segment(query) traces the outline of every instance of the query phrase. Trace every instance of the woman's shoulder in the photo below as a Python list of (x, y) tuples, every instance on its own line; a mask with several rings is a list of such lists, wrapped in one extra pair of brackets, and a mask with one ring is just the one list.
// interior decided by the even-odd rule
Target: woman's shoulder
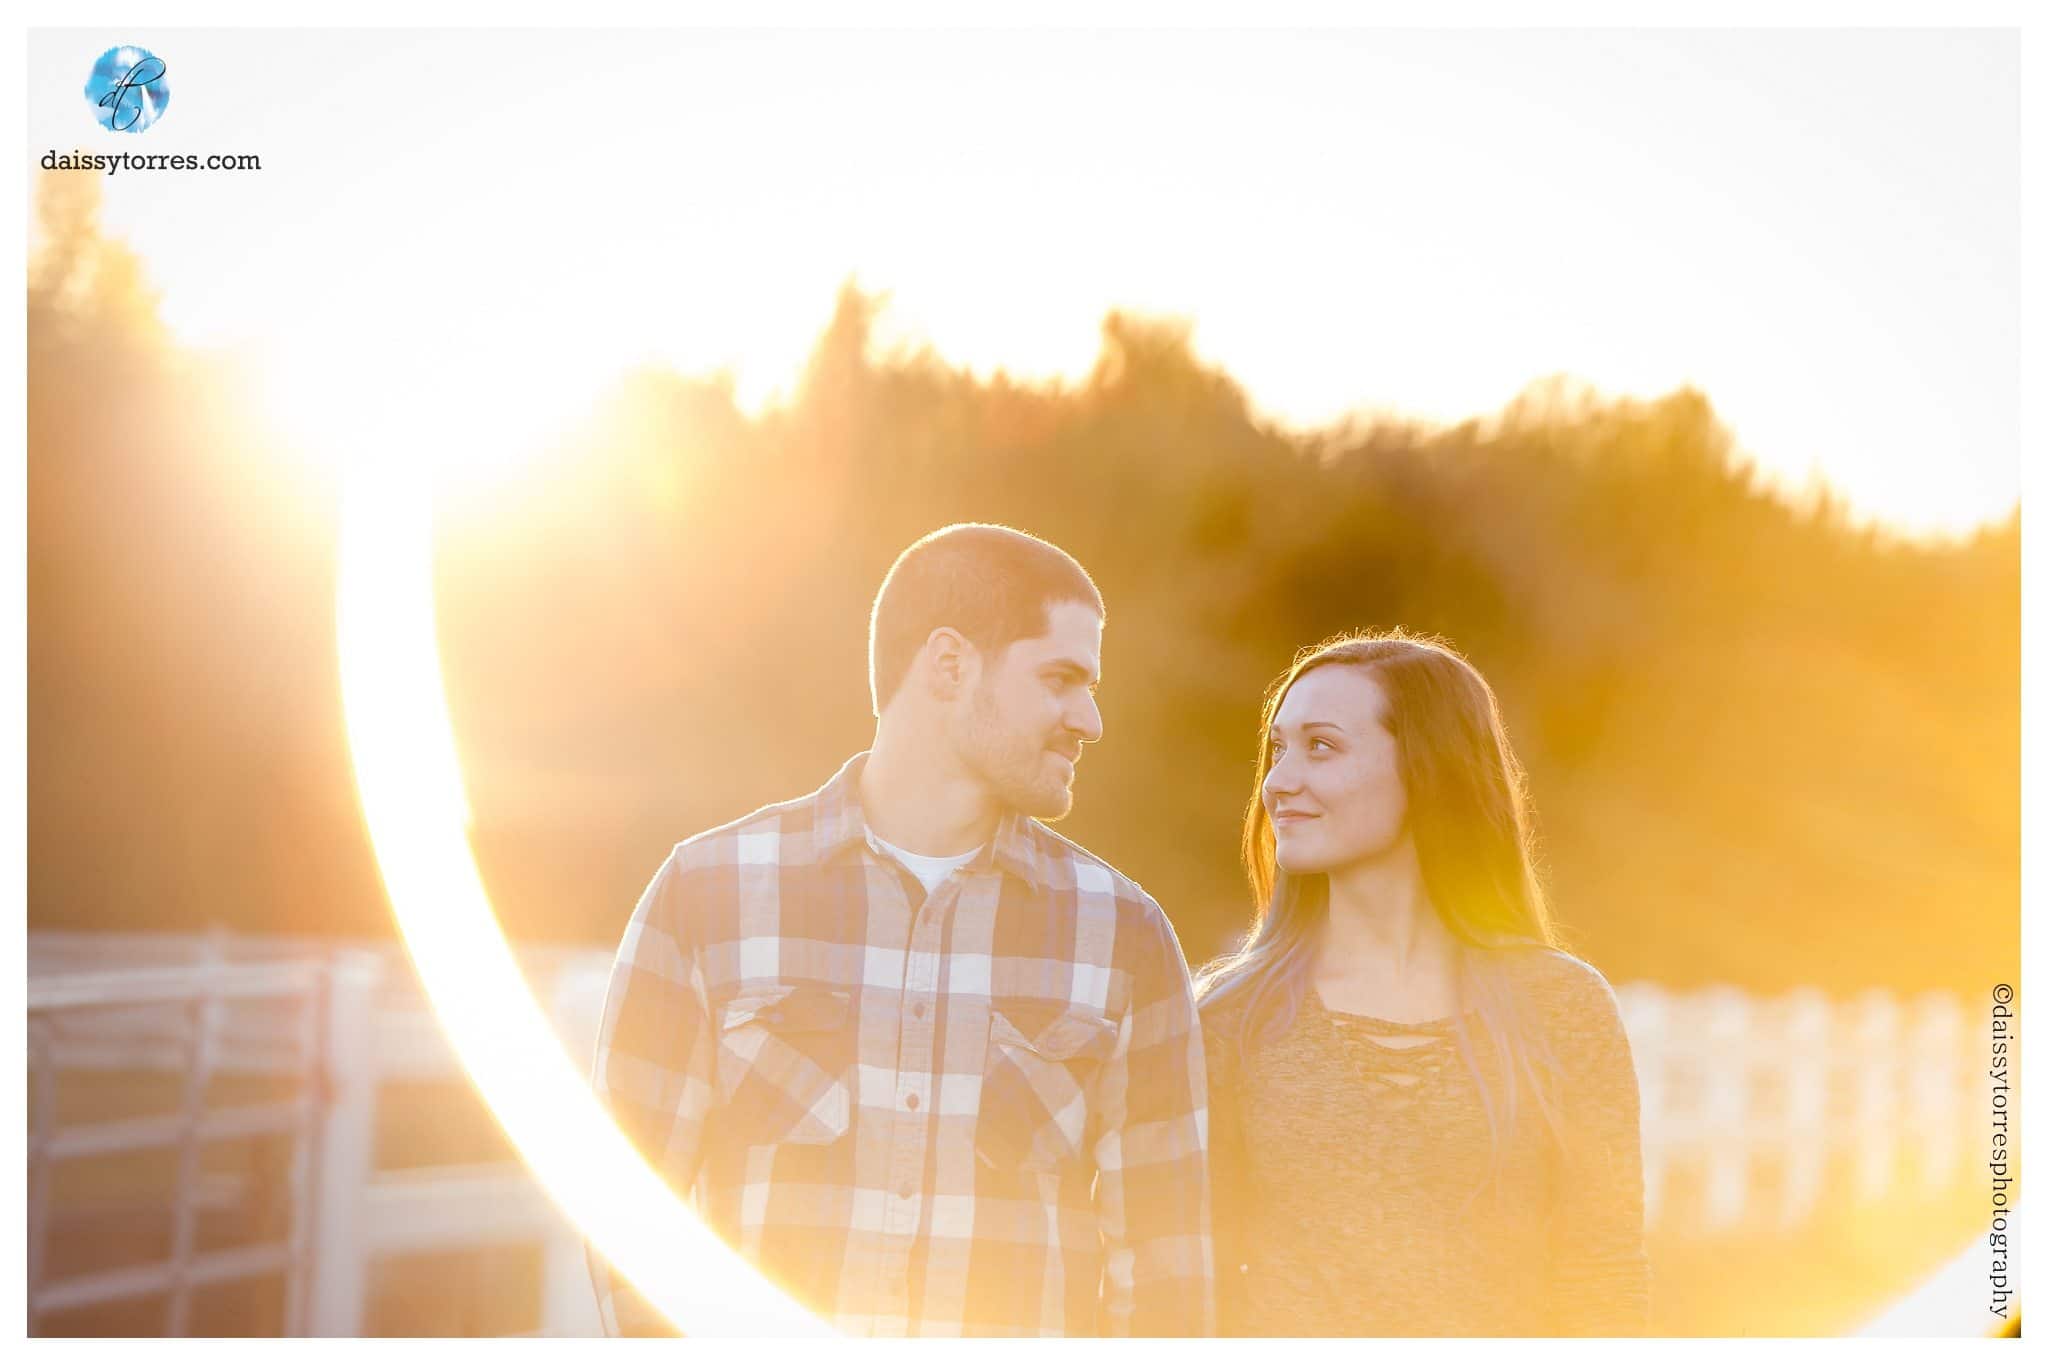
[(1517, 993), (1530, 1008), (1525, 1018), (1545, 1038), (1552, 1063), (1562, 1070), (1575, 1107), (1588, 1114), (1604, 1114), (1627, 1126), (1640, 1099), (1634, 1052), (1616, 992), (1603, 974), (1589, 962), (1561, 949), (1533, 948), (1519, 951), (1510, 972), (1522, 983)]
[(1240, 1058), (1248, 1008), (1249, 992), (1241, 988), (1231, 989), (1213, 984), (1198, 996), (1197, 1005), (1205, 1052), (1213, 1066), (1228, 1066)]
[(1500, 957), (1509, 978), (1519, 992), (1543, 1013), (1581, 1019), (1619, 1018), (1618, 998), (1607, 978), (1589, 962), (1561, 949), (1538, 944), (1502, 950)]
[(1243, 991), (1212, 991), (1205, 993), (1197, 999), (1197, 1009), (1204, 1034), (1225, 1037), (1234, 1036), (1241, 1027), (1245, 1016)]

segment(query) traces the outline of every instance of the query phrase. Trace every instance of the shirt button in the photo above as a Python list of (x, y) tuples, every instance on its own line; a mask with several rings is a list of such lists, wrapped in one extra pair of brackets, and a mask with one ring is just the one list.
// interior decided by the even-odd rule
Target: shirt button
[(900, 1200), (909, 1201), (913, 1195), (913, 1187), (908, 1183), (904, 1183), (898, 1187), (897, 1194)]
[(914, 1007), (912, 1012), (915, 1019), (922, 1020), (925, 1016), (927, 1011), (924, 1003), (918, 1003)]
[(914, 1111), (919, 1108), (920, 1100), (917, 1094), (913, 1093), (907, 1096), (906, 1103), (908, 1108)]

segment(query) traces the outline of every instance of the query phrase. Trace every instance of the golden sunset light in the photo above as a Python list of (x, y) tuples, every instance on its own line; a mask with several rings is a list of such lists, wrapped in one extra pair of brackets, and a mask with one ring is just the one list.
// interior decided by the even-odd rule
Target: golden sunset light
[[(1737, 34), (1395, 33), (1266, 34), (1253, 61), (1225, 34), (1059, 33), (663, 35), (414, 33), (398, 48), (359, 32), (320, 36), (327, 79), (378, 98), (286, 107), (259, 97), (269, 38), (231, 34), (188, 46), (179, 71), (193, 91), (161, 133), (188, 146), (258, 148), (260, 176), (107, 176), (105, 223), (141, 253), (172, 329), (187, 342), (259, 355), (305, 430), (352, 431), (394, 378), (448, 394), (465, 460), (494, 461), (635, 364), (731, 375), (746, 411), (788, 391), (842, 281), (887, 293), (877, 346), (924, 348), (978, 373), (1074, 383), (1088, 373), (1105, 310), (1192, 320), (1197, 351), (1239, 379), (1258, 412), (1298, 430), (1373, 411), (1447, 424), (1491, 414), (1531, 382), (1561, 374), (1606, 394), (1652, 397), (1690, 383), (1711, 396), (1748, 457), (1795, 492), (1822, 478), (1861, 514), (1912, 532), (1955, 532), (2004, 515), (2017, 495), (2013, 292), (2011, 125), (1995, 118), (2015, 73), (1962, 36), (1777, 34), (1765, 49)], [(66, 149), (78, 141), (52, 64), (31, 97), (31, 144)], [(476, 63), (554, 74), (477, 99), (438, 72)], [(1898, 115), (1893, 90), (1945, 89), (1926, 120)], [(1740, 73), (1745, 101), (1713, 93), (1725, 73)], [(1938, 278), (1903, 264), (1939, 258)]]
[(2000, 27), (804, 29), (35, 29), (26, 45), (26, 1319), (30, 1336), (1765, 1337), (2016, 1334), (2022, 829), (2020, 35)]
[(470, 819), (440, 680), (433, 612), (431, 486), (419, 463), (394, 453), (352, 466), (344, 511), (337, 613), (343, 697), (361, 801), (395, 917), (441, 1022), (478, 1087), (549, 1194), (652, 1301), (693, 1335), (810, 1335), (823, 1331), (817, 1321), (767, 1282), (695, 1218), (602, 1113), (523, 981), (467, 846)]

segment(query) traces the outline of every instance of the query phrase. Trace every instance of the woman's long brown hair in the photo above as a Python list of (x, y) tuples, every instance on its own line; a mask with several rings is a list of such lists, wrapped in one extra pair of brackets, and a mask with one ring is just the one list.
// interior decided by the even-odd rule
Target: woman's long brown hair
[[(1249, 1051), (1285, 1032), (1309, 987), (1317, 931), (1327, 911), (1328, 877), (1322, 873), (1290, 875), (1278, 866), (1274, 833), (1261, 793), (1271, 765), (1270, 729), (1289, 690), (1304, 674), (1322, 667), (1355, 667), (1369, 673), (1388, 699), (1385, 723), (1396, 741), (1398, 774), (1406, 794), (1408, 825), (1431, 904), (1460, 947), (1457, 1043), (1479, 1084), (1496, 1140), (1513, 1120), (1519, 1073), (1528, 1080), (1546, 1120), (1553, 1120), (1547, 1045), (1524, 1021), (1501, 967), (1501, 954), (1514, 949), (1561, 949), (1538, 878), (1525, 776), (1509, 744), (1493, 691), (1477, 671), (1446, 642), (1398, 630), (1344, 634), (1303, 650), (1267, 691), (1260, 720), (1255, 781), (1244, 819), (1241, 851), (1253, 894), (1254, 918), (1242, 947), (1210, 963), (1197, 976), (1197, 992), (1205, 1011), (1229, 999), (1244, 1003), (1238, 1041)], [(1465, 1027), (1466, 1010), (1477, 1013), (1503, 1064), (1504, 1095), (1493, 1096), (1479, 1072)]]

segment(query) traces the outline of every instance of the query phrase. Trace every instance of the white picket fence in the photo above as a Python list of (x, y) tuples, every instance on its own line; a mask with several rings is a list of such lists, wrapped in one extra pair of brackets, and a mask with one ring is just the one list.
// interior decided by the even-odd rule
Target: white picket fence
[[(1729, 987), (1680, 992), (1637, 981), (1617, 988), (1641, 1084), (1647, 1212), (1653, 1227), (1675, 1216), (1704, 1233), (1761, 1220), (1790, 1227), (1811, 1216), (1832, 1172), (1847, 1168), (1856, 1196), (1878, 1200), (1907, 1180), (1938, 1191), (1957, 1178), (1969, 1125), (1988, 1114), (1988, 1083), (1969, 1049), (1964, 1003), (1952, 996), (1868, 993), (1843, 1001), (1810, 990), (1762, 998)], [(542, 1248), (541, 1335), (593, 1335), (598, 1326), (579, 1237), (517, 1164), (379, 1171), (372, 1148), (379, 1088), (392, 1083), (457, 1081), (461, 1073), (402, 955), (389, 948), (298, 940), (32, 934), (31, 982), (114, 966), (162, 966), (199, 960), (324, 962), (330, 983), (318, 1165), (312, 1188), (314, 1226), (302, 1327), (313, 1335), (357, 1335), (365, 1325), (372, 1266), (382, 1257), (536, 1243)], [(587, 1066), (600, 1016), (611, 956), (602, 950), (528, 949), (521, 959), (570, 1056)], [(70, 1032), (67, 1066), (176, 1066), (179, 1060), (118, 1009)], [(238, 1033), (230, 1020), (212, 1056), (217, 1070), (261, 1071), (292, 1064), (260, 1025)], [(1692, 1195), (1682, 1212), (1668, 1196), (1681, 1187)]]
[[(1703, 1187), (1694, 1224), (1707, 1233), (1764, 1218), (1792, 1227), (1811, 1216), (1829, 1173), (1846, 1162), (1855, 1198), (1875, 1201), (1909, 1180), (1932, 1194), (1959, 1178), (1968, 1132), (1984, 1130), (1989, 1118), (1988, 1042), (1969, 1034), (1965, 1004), (1951, 993), (1927, 993), (1904, 998), (1874, 990), (1836, 1001), (1813, 989), (1760, 997), (1727, 986), (1679, 993), (1638, 981), (1617, 987), (1641, 1091), (1647, 1216), (1654, 1227), (1667, 1210), (1666, 1196), (1678, 1179), (1691, 1176)], [(1978, 1013), (1988, 1029), (1988, 998)]]

